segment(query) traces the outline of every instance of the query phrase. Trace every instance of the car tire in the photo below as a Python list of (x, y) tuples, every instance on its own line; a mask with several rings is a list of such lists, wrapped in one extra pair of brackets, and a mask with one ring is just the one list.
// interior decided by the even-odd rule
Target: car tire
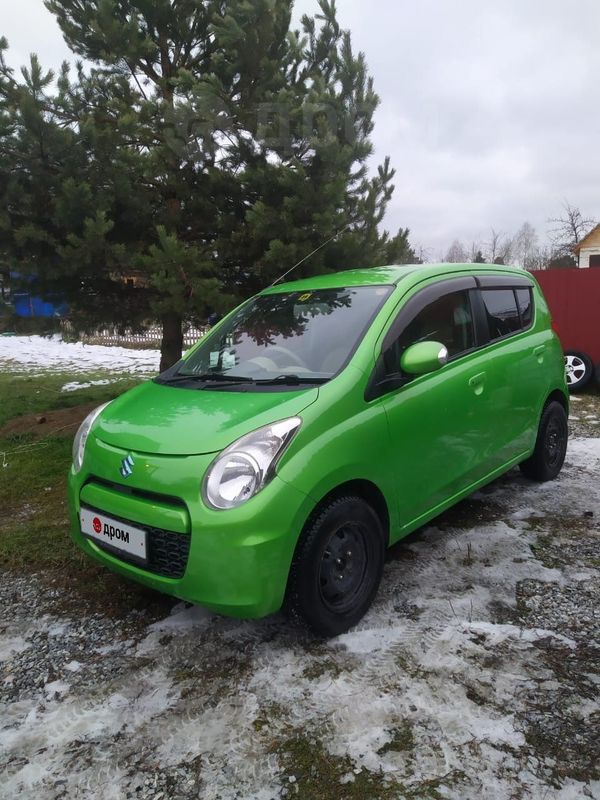
[(584, 389), (590, 382), (594, 375), (594, 366), (592, 361), (588, 355), (582, 352), (576, 351), (565, 351), (565, 364), (567, 383), (568, 388), (570, 392), (576, 393)]
[(372, 507), (358, 496), (346, 496), (334, 500), (318, 510), (308, 522), (297, 544), (288, 581), (285, 605), (287, 613), (318, 636), (329, 637), (339, 635), (352, 627), (362, 618), (374, 599), (382, 577), (387, 541), (380, 519)]
[(532, 456), (520, 464), (521, 470), (525, 476), (533, 480), (542, 482), (552, 480), (557, 477), (561, 470), (565, 459), (568, 442), (568, 422), (567, 415), (562, 405), (558, 402), (552, 401), (545, 407), (540, 421), (536, 443)]

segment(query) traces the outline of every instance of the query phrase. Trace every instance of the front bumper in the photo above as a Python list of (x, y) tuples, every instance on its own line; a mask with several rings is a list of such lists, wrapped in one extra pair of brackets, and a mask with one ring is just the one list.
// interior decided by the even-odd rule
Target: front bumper
[[(131, 452), (135, 467), (129, 479), (123, 479), (119, 472), (122, 461), (130, 452), (102, 443), (91, 434), (88, 440), (83, 468), (77, 475), (71, 470), (69, 477), (69, 507), (73, 539), (82, 550), (114, 571), (152, 588), (221, 613), (242, 618), (257, 618), (279, 610), (283, 601), (290, 565), (297, 539), (312, 508), (312, 500), (276, 476), (260, 493), (239, 508), (216, 512), (204, 506), (200, 494), (201, 481), (214, 456), (159, 456)], [(104, 549), (80, 533), (79, 512), (82, 504), (146, 528), (151, 552), (153, 545), (153, 529), (162, 532), (161, 539), (178, 545), (175, 535), (189, 542), (189, 550), (181, 577), (171, 577), (168, 569), (157, 570), (156, 560), (141, 568)], [(163, 566), (166, 551), (162, 548), (161, 556)]]

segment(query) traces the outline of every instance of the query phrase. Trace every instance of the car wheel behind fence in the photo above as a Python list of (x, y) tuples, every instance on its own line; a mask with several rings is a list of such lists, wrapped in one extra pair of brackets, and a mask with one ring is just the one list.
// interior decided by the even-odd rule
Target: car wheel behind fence
[(592, 361), (587, 354), (576, 351), (567, 351), (565, 354), (565, 364), (567, 384), (569, 391), (575, 393), (586, 387), (592, 379), (594, 375), (594, 366)]

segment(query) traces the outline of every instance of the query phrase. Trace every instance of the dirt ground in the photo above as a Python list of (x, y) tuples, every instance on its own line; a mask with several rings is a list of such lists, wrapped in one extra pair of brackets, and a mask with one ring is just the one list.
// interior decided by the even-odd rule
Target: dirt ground
[[(572, 402), (571, 441), (566, 466), (557, 482), (532, 485), (515, 470), (389, 550), (383, 585), (372, 609), (354, 631), (324, 643), (301, 634), (279, 615), (257, 622), (242, 622), (212, 615), (202, 609), (166, 600), (116, 617), (105, 613), (101, 602), (77, 601), (65, 579), (53, 585), (44, 576), (3, 574), (0, 583), (0, 792), (1, 798), (129, 798), (226, 800), (428, 798), (472, 800), (575, 800), (600, 797), (600, 403), (597, 396), (582, 396)], [(73, 418), (51, 415), (45, 423), (20, 421), (20, 425), (67, 425)]]
[(20, 416), (13, 419), (0, 428), (0, 437), (28, 435), (32, 441), (49, 436), (63, 436), (72, 438), (84, 418), (96, 407), (97, 403), (89, 403), (69, 408), (65, 408)]

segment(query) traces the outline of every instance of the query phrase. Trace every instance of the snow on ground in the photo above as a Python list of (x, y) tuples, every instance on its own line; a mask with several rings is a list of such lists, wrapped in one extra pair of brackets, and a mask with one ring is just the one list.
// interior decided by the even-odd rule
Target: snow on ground
[(28, 798), (195, 798), (225, 800), (422, 798), (561, 800), (600, 798), (600, 665), (599, 498), (600, 439), (573, 440), (566, 466), (556, 483), (530, 484), (516, 470), (390, 550), (382, 588), (372, 609), (354, 631), (327, 642), (309, 640), (278, 615), (259, 622), (229, 620), (180, 602), (168, 617), (147, 626), (134, 614), (118, 622), (89, 611), (71, 619), (53, 610), (52, 592), (31, 578), (5, 579), (0, 588), (4, 616), (0, 628), (0, 769), (0, 796)]
[(63, 385), (61, 389), (62, 392), (70, 392), (75, 391), (93, 386), (102, 385), (108, 385), (114, 382), (109, 379), (97, 379), (99, 380), (94, 380), (82, 382), (78, 381), (69, 382)]
[(34, 336), (0, 336), (0, 369), (32, 373), (46, 370), (84, 373), (101, 370), (134, 373), (158, 373), (160, 357), (159, 350), (138, 350), (111, 346), (89, 345), (78, 342), (73, 343), (63, 341), (59, 335), (50, 337)]

